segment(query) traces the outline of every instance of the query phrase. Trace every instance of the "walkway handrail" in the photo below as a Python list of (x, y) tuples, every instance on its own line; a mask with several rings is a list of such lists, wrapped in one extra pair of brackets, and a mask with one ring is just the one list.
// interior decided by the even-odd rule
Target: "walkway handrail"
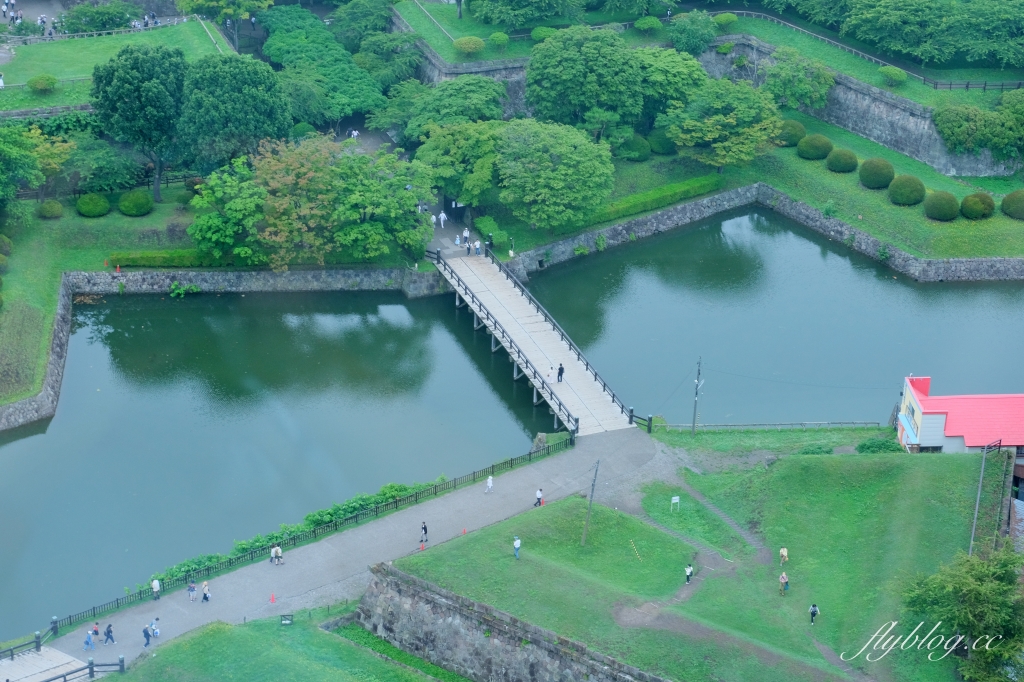
[[(825, 422), (794, 422), (772, 423), (722, 424), (702, 424), (698, 422), (695, 427), (699, 430), (730, 430), (734, 429), (749, 430), (787, 429), (830, 428), (836, 427), (845, 428), (868, 427), (882, 427), (881, 422), (857, 421), (827, 421)], [(653, 426), (668, 429), (691, 429), (691, 424), (659, 424)]]
[(500, 338), (511, 355), (519, 359), (525, 373), (529, 374), (536, 387), (547, 393), (545, 397), (551, 405), (562, 417), (563, 421), (571, 432), (578, 433), (579, 425), (579, 419), (574, 416), (548, 385), (543, 375), (530, 361), (523, 350), (518, 346), (510, 335), (442, 256), (440, 250), (433, 252), (427, 250), (427, 256), (445, 273), (449, 274), (461, 290), (464, 297), (471, 300), (480, 309), (478, 314), (491, 324), (493, 333), (500, 334)]
[(68, 682), (79, 679), (94, 679), (97, 672), (118, 672), (122, 673), (126, 672), (125, 664), (123, 656), (119, 656), (120, 659), (118, 663), (95, 663), (91, 662), (84, 666), (40, 681), (41, 682)]
[(609, 387), (607, 383), (597, 372), (578, 346), (573, 342), (571, 338), (540, 303), (522, 284), (506, 265), (500, 261), (490, 248), (486, 248), (486, 254), (499, 269), (513, 284), (517, 289), (544, 317), (547, 321), (584, 365), (586, 370), (591, 374), (596, 382), (601, 385), (603, 392), (609, 394), (613, 403), (620, 408), (621, 414), (626, 414), (629, 410)]
[[(17, 45), (25, 45), (58, 40), (108, 36), (142, 32), (177, 25), (169, 22), (153, 26), (135, 28), (115, 29), (67, 34), (56, 33), (52, 36), (38, 35), (17, 36), (9, 35), (5, 37), (8, 44)], [(171, 17), (164, 19), (176, 19), (180, 17)]]
[(0, 659), (9, 659), (13, 660), (16, 654), (29, 651), (40, 651), (42, 640), (38, 631), (32, 640), (31, 640), (0, 650)]

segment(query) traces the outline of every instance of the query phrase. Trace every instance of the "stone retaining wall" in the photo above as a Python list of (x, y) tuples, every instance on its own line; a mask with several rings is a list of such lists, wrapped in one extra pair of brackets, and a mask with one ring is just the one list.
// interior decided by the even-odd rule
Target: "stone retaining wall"
[(297, 292), (320, 291), (402, 291), (411, 299), (450, 291), (450, 287), (438, 271), (418, 272), (399, 268), (389, 269), (294, 270), (282, 273), (262, 271), (142, 271), (116, 273), (104, 272), (69, 272), (62, 275), (49, 359), (42, 390), (35, 396), (0, 407), (0, 432), (53, 417), (58, 403), (72, 319), (71, 309), (73, 294), (94, 294), (107, 295), (122, 292), (126, 294), (152, 294), (168, 292), (172, 282), (177, 281), (183, 285), (195, 284), (204, 292)]
[(384, 564), (371, 567), (372, 579), (358, 609), (358, 621), (362, 626), (403, 650), (477, 682), (528, 680), (535, 682), (668, 682), (660, 678), (591, 650), (587, 646), (524, 622), (504, 612), (455, 594)]

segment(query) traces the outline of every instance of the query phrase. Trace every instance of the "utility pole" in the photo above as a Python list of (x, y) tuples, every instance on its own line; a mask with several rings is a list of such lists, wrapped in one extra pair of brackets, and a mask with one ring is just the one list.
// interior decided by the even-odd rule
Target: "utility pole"
[(699, 356), (697, 371), (697, 377), (695, 380), (695, 393), (693, 415), (693, 419), (691, 431), (691, 435), (695, 435), (695, 430), (697, 418), (697, 413), (699, 389), (702, 385), (701, 378), (701, 359)]
[(594, 468), (595, 472), (592, 484), (592, 487), (588, 507), (587, 515), (584, 529), (581, 541), (581, 547), (585, 546), (592, 506), (595, 493), (597, 476), (599, 467), (599, 459), (595, 464)]

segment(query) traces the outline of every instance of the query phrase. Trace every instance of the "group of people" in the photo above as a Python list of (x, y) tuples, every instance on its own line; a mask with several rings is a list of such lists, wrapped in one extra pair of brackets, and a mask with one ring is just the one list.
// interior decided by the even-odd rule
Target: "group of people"
[[(194, 602), (197, 595), (197, 587), (195, 581), (191, 581), (188, 587), (188, 591), (190, 602)], [(209, 602), (211, 596), (208, 582), (204, 581), (202, 585), (202, 590), (203, 594), (202, 598), (202, 602)]]
[(276, 543), (271, 546), (270, 553), (270, 562), (276, 565), (280, 565), (284, 563), (283, 560), (283, 551), (279, 544)]
[[(779, 577), (779, 592), (781, 596), (785, 597), (789, 589), (789, 579), (787, 574), (784, 570)], [(809, 609), (811, 626), (815, 624), (815, 619), (821, 612), (816, 603), (813, 603)], [(780, 558), (780, 568), (789, 560), (787, 547), (782, 547), (779, 552)]]
[[(87, 630), (86, 638), (85, 638), (83, 650), (95, 650), (95, 646), (94, 642), (99, 639), (100, 632), (99, 627), (99, 622), (95, 622), (93, 626)], [(105, 637), (102, 645), (116, 644), (113, 635), (113, 629), (112, 624), (108, 624), (104, 632)]]
[(147, 28), (151, 26), (159, 26), (160, 22), (155, 13), (156, 12), (151, 12), (145, 15), (142, 22), (135, 20), (131, 22), (131, 27), (136, 29)]

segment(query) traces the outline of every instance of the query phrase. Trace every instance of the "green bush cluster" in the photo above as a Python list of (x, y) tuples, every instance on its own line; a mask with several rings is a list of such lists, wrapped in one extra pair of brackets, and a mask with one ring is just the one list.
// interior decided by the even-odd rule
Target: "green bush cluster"
[(509, 35), (503, 32), (495, 32), (490, 35), (487, 40), (492, 46), (500, 52), (504, 52), (510, 40)]
[(818, 160), (825, 159), (833, 149), (832, 143), (826, 136), (819, 134), (812, 134), (804, 137), (797, 143), (797, 154), (802, 158), (809, 160)]
[(849, 173), (855, 171), (858, 166), (858, 160), (856, 155), (853, 151), (845, 149), (833, 149), (826, 158), (826, 166), (830, 171), (838, 173)]
[(152, 211), (154, 205), (153, 198), (147, 190), (141, 189), (136, 189), (122, 194), (118, 202), (118, 207), (121, 213), (128, 216), (136, 217), (145, 215)]
[(8, 257), (4, 255), (0, 255), (0, 274), (3, 274), (7, 272), (8, 264)]
[(204, 183), (204, 177), (189, 177), (184, 181), (184, 185), (187, 190), (192, 192), (196, 192), (196, 187)]
[(734, 42), (727, 42), (720, 45), (715, 49), (718, 54), (727, 55), (733, 51), (735, 44)]
[(934, 191), (926, 196), (924, 203), (924, 211), (926, 216), (930, 219), (949, 222), (956, 219), (960, 211), (959, 201), (952, 193), (944, 191)]
[(728, 30), (738, 19), (737, 15), (728, 12), (714, 15), (713, 20), (718, 30), (724, 32)]
[(893, 438), (869, 438), (862, 442), (856, 446), (856, 452), (863, 454), (871, 454), (893, 452), (903, 452), (904, 448)]
[(795, 147), (807, 135), (806, 130), (803, 124), (794, 120), (784, 120), (778, 139), (780, 146), (787, 147)]
[(866, 160), (861, 164), (860, 169), (859, 178), (862, 185), (869, 189), (887, 189), (895, 177), (894, 169), (891, 163), (884, 159), (880, 158), (871, 158)]
[(41, 203), (38, 209), (39, 217), (46, 219), (56, 219), (61, 217), (63, 212), (63, 206), (57, 199), (49, 199)]
[(642, 31), (645, 35), (649, 35), (652, 31), (661, 27), (661, 21), (656, 17), (648, 15), (640, 18), (635, 21), (634, 26), (637, 30)]
[(975, 153), (988, 148), (996, 159), (1014, 158), (1024, 155), (1024, 90), (1015, 90), (1004, 93), (996, 110), (986, 110), (970, 105), (955, 105), (939, 108), (932, 116), (937, 130), (948, 148), (955, 153)]
[(723, 185), (723, 175), (711, 174), (667, 185), (623, 198), (600, 209), (592, 216), (592, 223), (601, 223), (667, 206), (683, 200), (718, 190)]
[(654, 128), (648, 136), (647, 140), (653, 153), (660, 155), (673, 155), (677, 153), (677, 148), (674, 142), (668, 138), (667, 133), (665, 128)]
[(916, 177), (911, 175), (899, 175), (893, 179), (888, 188), (889, 199), (893, 204), (905, 206), (915, 205), (920, 203), (925, 199), (926, 190), (922, 181)]
[(994, 213), (995, 207), (995, 202), (991, 195), (983, 192), (979, 192), (966, 196), (961, 202), (960, 207), (960, 211), (964, 217), (973, 220), (983, 219), (991, 217)]
[(499, 228), (496, 228), (486, 234), (492, 235), (493, 241), (492, 249), (497, 253), (503, 253), (509, 249), (511, 243), (509, 234), (505, 231)]
[(111, 207), (107, 198), (100, 194), (93, 193), (83, 195), (76, 201), (76, 209), (81, 216), (88, 217), (98, 217), (106, 215), (110, 211)]
[(634, 133), (633, 137), (615, 149), (615, 156), (631, 161), (638, 162), (643, 162), (650, 158), (652, 149), (648, 141), (641, 135)]
[(290, 138), (293, 140), (299, 140), (311, 134), (315, 134), (317, 132), (314, 126), (306, 122), (299, 122), (293, 126), (290, 132)]
[(13, 244), (11, 240), (8, 236), (0, 234), (0, 255), (6, 256), (10, 256), (12, 252), (13, 248)]
[(456, 39), (453, 43), (453, 47), (462, 54), (467, 55), (473, 55), (483, 51), (485, 47), (485, 43), (481, 38), (474, 36), (466, 36)]
[(557, 29), (540, 25), (532, 30), (530, 36), (533, 41), (538, 42), (542, 42), (553, 36), (557, 33)]
[(1020, 220), (1024, 220), (1024, 189), (1012, 192), (1004, 197), (1001, 203), (1001, 208), (1004, 214), (1012, 218)]
[(153, 250), (119, 251), (112, 252), (109, 257), (112, 264), (127, 267), (166, 267), (170, 268), (209, 267), (224, 266), (226, 262), (218, 259), (208, 252), (201, 252), (196, 249), (179, 249), (175, 250)]
[(907, 81), (908, 77), (905, 71), (893, 66), (883, 66), (878, 69), (878, 73), (882, 76), (887, 86), (892, 87), (898, 87), (902, 85)]
[(52, 75), (46, 74), (40, 74), (26, 80), (26, 83), (29, 89), (38, 94), (44, 94), (52, 92), (56, 87), (58, 83), (58, 79)]

